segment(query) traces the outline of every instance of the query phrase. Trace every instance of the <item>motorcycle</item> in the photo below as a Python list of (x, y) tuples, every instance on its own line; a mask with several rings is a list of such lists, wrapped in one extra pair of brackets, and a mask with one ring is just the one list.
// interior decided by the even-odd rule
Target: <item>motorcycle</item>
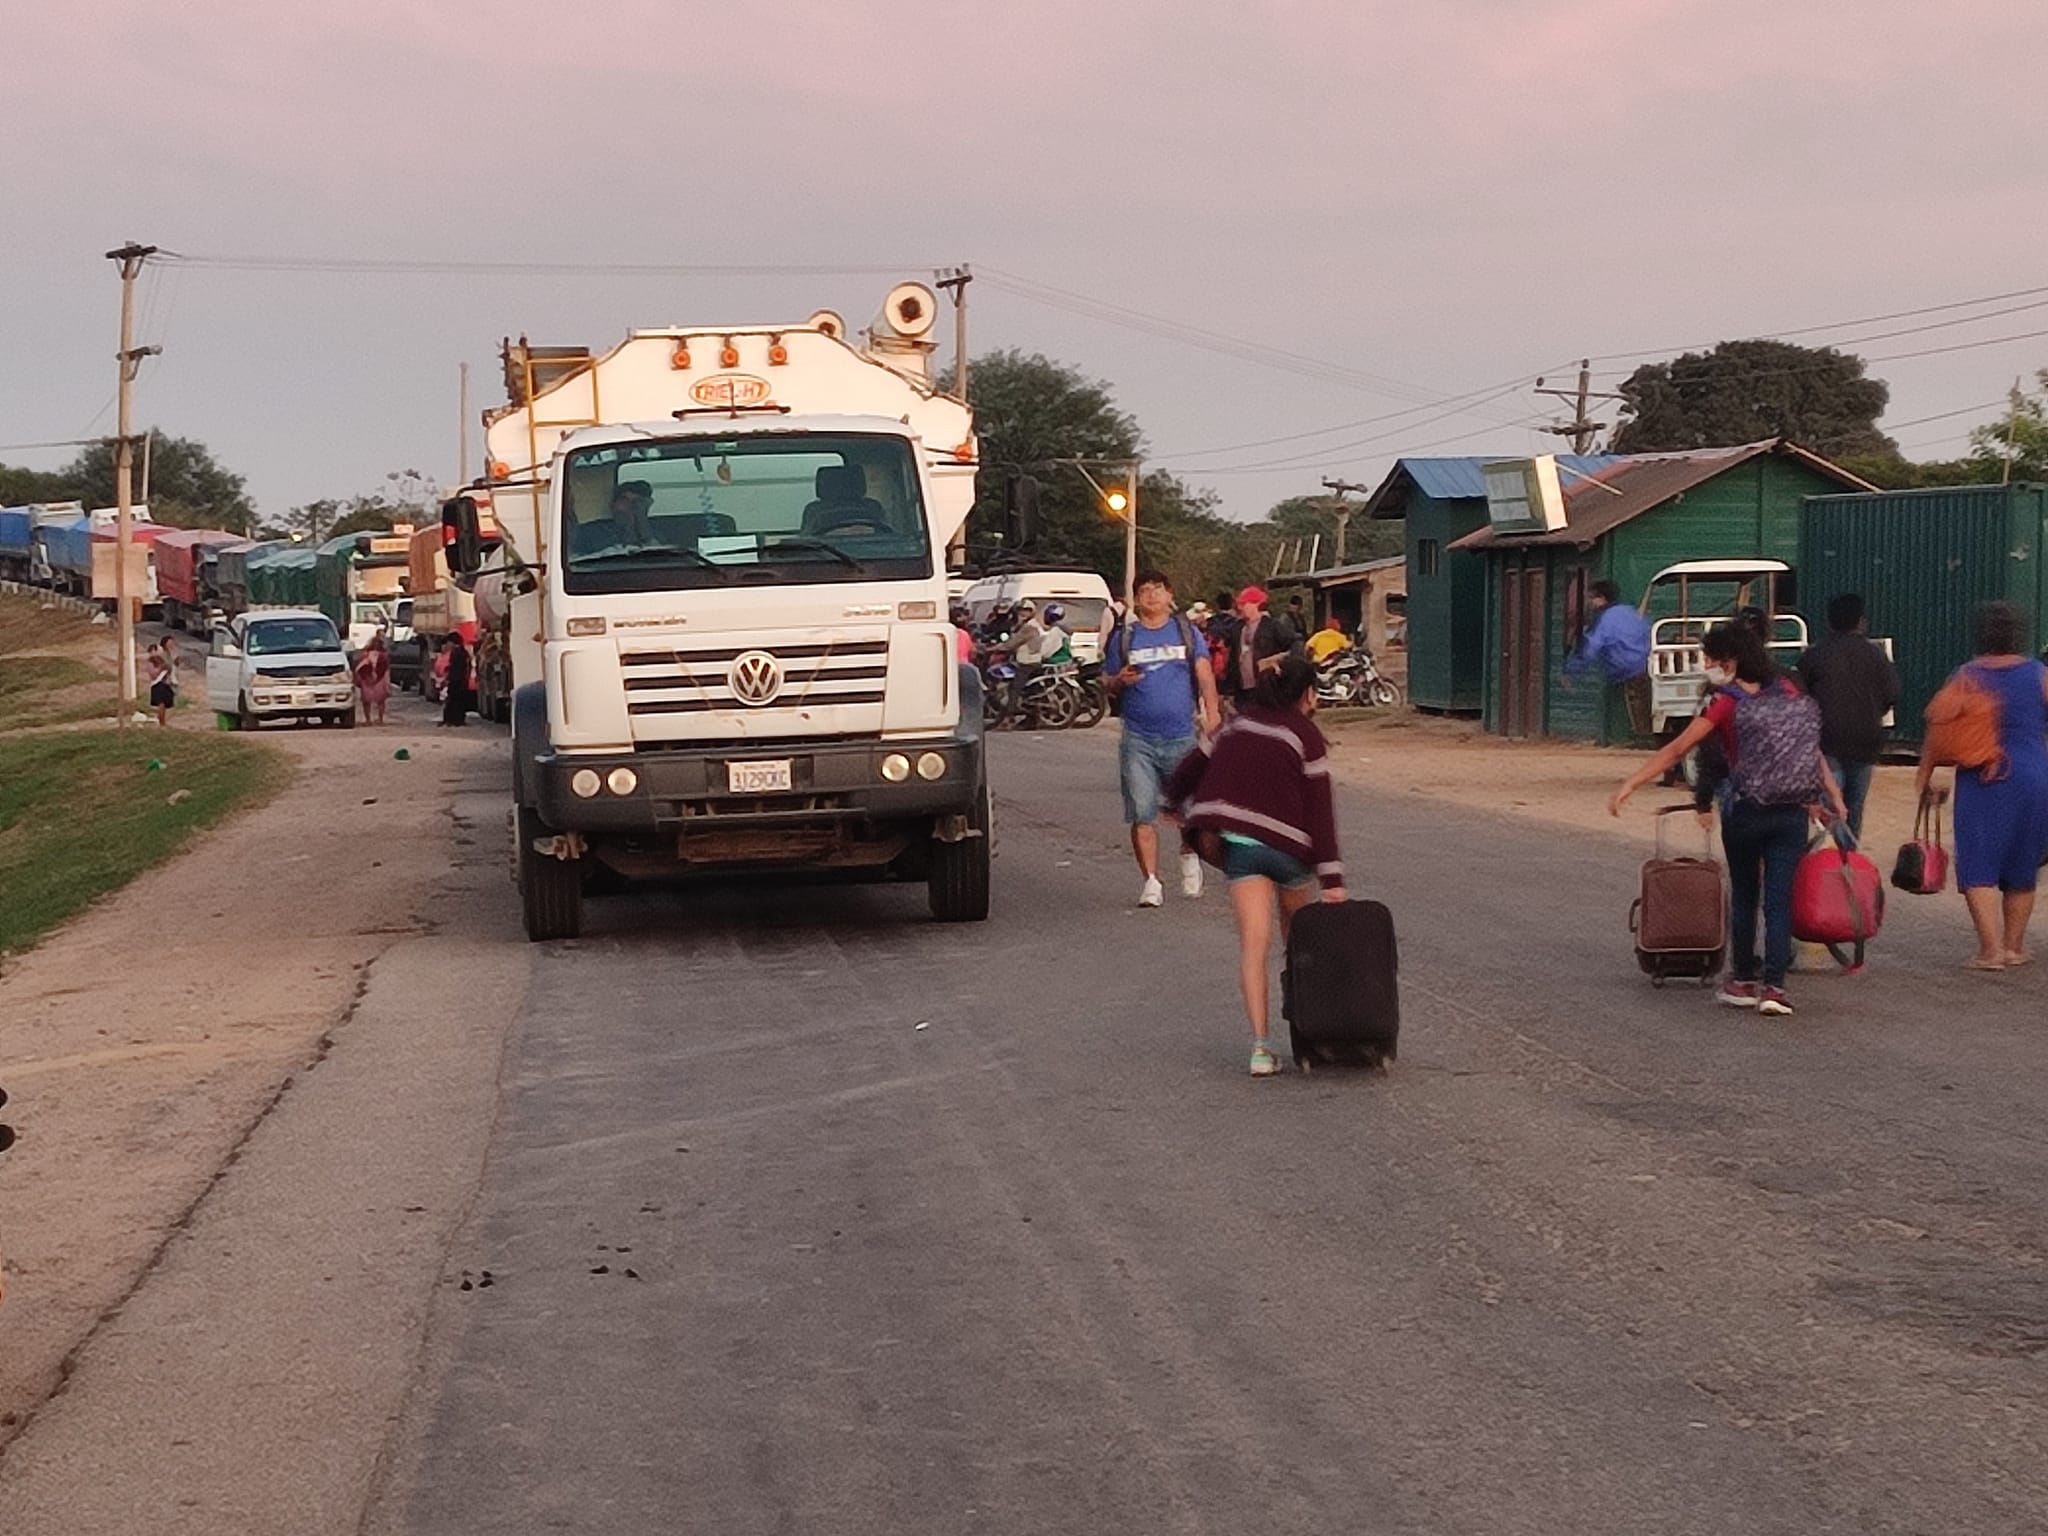
[(1401, 702), (1399, 689), (1380, 674), (1371, 651), (1365, 648), (1354, 648), (1339, 652), (1318, 666), (1316, 686), (1318, 701), (1324, 705), (1391, 708)]

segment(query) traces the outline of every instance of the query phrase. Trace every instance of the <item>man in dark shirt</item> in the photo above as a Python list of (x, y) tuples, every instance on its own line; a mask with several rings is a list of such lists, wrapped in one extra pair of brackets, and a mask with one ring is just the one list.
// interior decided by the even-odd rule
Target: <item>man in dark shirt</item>
[(1834, 596), (1826, 609), (1830, 633), (1809, 648), (1799, 663), (1800, 681), (1820, 706), (1822, 715), (1822, 748), (1844, 796), (1851, 833), (1860, 839), (1865, 802), (1885, 736), (1884, 717), (1896, 706), (1901, 692), (1896, 668), (1865, 632), (1865, 604), (1860, 595), (1851, 593)]

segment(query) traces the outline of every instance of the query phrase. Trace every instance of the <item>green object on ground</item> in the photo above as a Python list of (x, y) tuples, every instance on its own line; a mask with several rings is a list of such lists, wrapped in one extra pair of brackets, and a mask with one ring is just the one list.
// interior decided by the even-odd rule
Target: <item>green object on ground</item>
[[(134, 736), (128, 732), (102, 730), (0, 737), (0, 892), (0, 954), (26, 948), (50, 930), (178, 850), (195, 832), (272, 795), (291, 779), (291, 761), (275, 749), (244, 739), (193, 734), (181, 740), (177, 762), (161, 766), (162, 777), (148, 782), (148, 769), (134, 758)], [(190, 791), (188, 796), (170, 804), (165, 789)]]
[(398, 761), (409, 761), (413, 759), (408, 748), (401, 747), (394, 752), (394, 759)]
[(162, 759), (153, 758), (148, 761), (145, 769), (150, 772), (158, 772), (163, 771), (165, 765)]

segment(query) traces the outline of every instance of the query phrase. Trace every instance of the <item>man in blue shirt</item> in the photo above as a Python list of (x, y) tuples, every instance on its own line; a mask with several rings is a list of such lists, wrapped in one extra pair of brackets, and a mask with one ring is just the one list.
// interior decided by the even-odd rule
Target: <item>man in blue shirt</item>
[(1568, 677), (1597, 666), (1606, 683), (1622, 686), (1632, 729), (1639, 735), (1649, 735), (1652, 716), (1652, 692), (1648, 669), (1651, 646), (1650, 624), (1637, 610), (1622, 603), (1616, 583), (1602, 578), (1591, 585), (1588, 600), (1594, 616), (1577, 651), (1565, 660), (1564, 669)]
[[(1173, 610), (1173, 593), (1165, 574), (1146, 569), (1135, 576), (1134, 619), (1112, 631), (1104, 651), (1103, 674), (1119, 700), (1123, 727), (1119, 758), (1124, 807), (1134, 853), (1143, 878), (1138, 906), (1161, 907), (1164, 893), (1158, 875), (1158, 824), (1161, 786), (1184, 756), (1196, 746), (1196, 730), (1213, 731), (1219, 722), (1219, 706), (1207, 645), (1198, 628)], [(1183, 895), (1199, 898), (1203, 881), (1200, 861), (1191, 850), (1181, 854)]]

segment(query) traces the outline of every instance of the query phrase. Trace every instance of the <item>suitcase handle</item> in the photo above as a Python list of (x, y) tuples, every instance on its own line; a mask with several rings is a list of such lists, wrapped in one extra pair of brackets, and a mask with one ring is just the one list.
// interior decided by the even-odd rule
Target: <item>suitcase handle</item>
[(1642, 904), (1642, 900), (1639, 896), (1631, 902), (1628, 919), (1629, 931), (1632, 937), (1640, 935), (1639, 920)]
[[(1659, 860), (1668, 857), (1666, 834), (1667, 818), (1678, 814), (1694, 814), (1694, 807), (1689, 804), (1659, 807), (1653, 814), (1656, 831), (1656, 853)], [(1701, 828), (1703, 853), (1710, 860), (1713, 856), (1713, 850), (1711, 832), (1705, 828)]]

